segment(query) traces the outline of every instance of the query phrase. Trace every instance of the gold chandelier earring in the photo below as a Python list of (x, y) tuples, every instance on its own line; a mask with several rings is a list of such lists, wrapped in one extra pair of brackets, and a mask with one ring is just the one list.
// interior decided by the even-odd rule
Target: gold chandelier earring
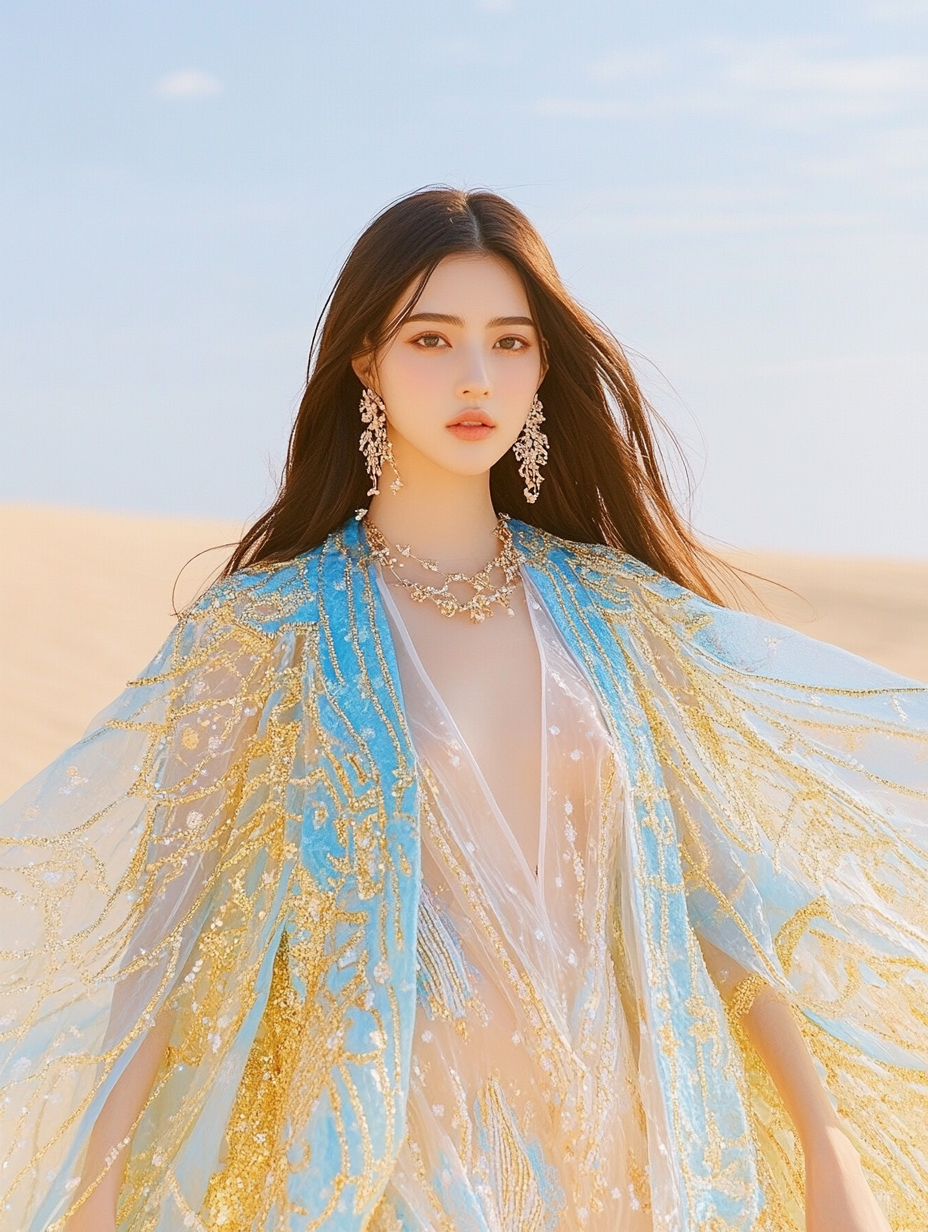
[(523, 428), (512, 447), (515, 456), (519, 463), (519, 475), (525, 481), (524, 494), (527, 503), (532, 504), (537, 501), (543, 477), (540, 469), (548, 460), (549, 441), (545, 433), (541, 431), (540, 425), (544, 422), (543, 406), (536, 392)]
[(375, 391), (365, 386), (360, 402), (360, 416), (364, 426), (360, 439), (359, 448), (364, 456), (366, 469), (371, 482), (367, 496), (379, 495), (379, 481), (385, 464), (389, 463), (395, 477), (390, 484), (390, 492), (395, 495), (403, 485), (394, 460), (392, 446), (387, 433), (387, 423), (385, 403)]

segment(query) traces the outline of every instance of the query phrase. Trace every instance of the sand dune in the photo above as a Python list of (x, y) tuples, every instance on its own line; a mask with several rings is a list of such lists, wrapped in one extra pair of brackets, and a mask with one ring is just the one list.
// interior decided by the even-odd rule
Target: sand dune
[[(38, 507), (0, 506), (0, 731), (0, 799), (80, 736), (90, 720), (148, 663), (172, 626), (172, 588), (183, 563), (202, 549), (234, 539), (240, 528), (226, 523), (109, 514)], [(193, 596), (212, 566), (222, 562), (222, 552), (200, 560), (185, 572), (177, 595), (179, 607)]]
[[(233, 523), (146, 517), (37, 507), (0, 506), (0, 799), (6, 795), (80, 735), (89, 721), (150, 659), (172, 626), (172, 588), (181, 568), (195, 553), (233, 540), (241, 528)], [(797, 595), (760, 583), (757, 593), (773, 617), (913, 677), (928, 680), (928, 563), (756, 553), (735, 558), (749, 569), (789, 586)], [(178, 607), (188, 601), (223, 560), (222, 550), (199, 558), (183, 572), (177, 592)]]
[(917, 680), (928, 681), (928, 562), (856, 557), (840, 557), (779, 553), (740, 553), (731, 555), (733, 562), (780, 585), (759, 581), (752, 584), (757, 596), (744, 605), (818, 639), (833, 643)]

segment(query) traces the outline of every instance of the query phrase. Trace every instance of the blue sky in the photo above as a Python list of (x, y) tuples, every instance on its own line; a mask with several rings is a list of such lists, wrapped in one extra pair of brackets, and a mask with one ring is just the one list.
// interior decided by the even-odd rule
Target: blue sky
[(320, 2), (6, 0), (0, 12), (0, 216), (3, 232), (0, 499), (248, 518), (266, 501), (298, 397), (313, 320), (354, 236), (380, 207), (400, 193), (431, 182), (490, 187), (510, 195), (540, 225), (572, 290), (632, 348), (645, 383), (688, 447), (699, 478), (695, 521), (706, 532), (738, 545), (928, 557), (928, 3), (921, 0), (704, 0), (698, 5), (658, 0), (347, 0)]

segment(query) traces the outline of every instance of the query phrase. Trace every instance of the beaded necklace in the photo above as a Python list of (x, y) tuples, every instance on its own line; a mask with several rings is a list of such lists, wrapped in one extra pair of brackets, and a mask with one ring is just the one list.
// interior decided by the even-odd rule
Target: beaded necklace
[[(500, 514), (494, 531), (502, 546), (497, 556), (475, 573), (454, 572), (444, 573), (434, 561), (422, 558), (413, 553), (409, 545), (395, 545), (392, 549), (380, 531), (366, 515), (363, 521), (374, 559), (392, 574), (399, 585), (406, 589), (414, 602), (430, 601), (448, 618), (464, 613), (474, 622), (482, 622), (494, 613), (493, 604), (503, 606), (510, 617), (516, 615), (510, 604), (510, 598), (519, 583), (519, 559), (508, 524), (507, 516)], [(427, 571), (439, 574), (445, 579), (439, 587), (411, 580), (400, 573), (407, 559), (413, 560)], [(460, 583), (471, 587), (475, 594), (465, 602), (459, 601), (448, 588), (454, 583)], [(502, 572), (504, 581), (495, 587), (490, 577), (495, 568)]]

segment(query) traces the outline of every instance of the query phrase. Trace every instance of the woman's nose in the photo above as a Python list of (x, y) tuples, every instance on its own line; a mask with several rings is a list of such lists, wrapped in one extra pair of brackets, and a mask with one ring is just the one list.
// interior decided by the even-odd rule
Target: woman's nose
[(467, 349), (466, 356), (466, 361), (458, 383), (458, 393), (459, 397), (484, 398), (489, 397), (491, 392), (491, 386), (487, 368), (481, 348), (476, 347)]

